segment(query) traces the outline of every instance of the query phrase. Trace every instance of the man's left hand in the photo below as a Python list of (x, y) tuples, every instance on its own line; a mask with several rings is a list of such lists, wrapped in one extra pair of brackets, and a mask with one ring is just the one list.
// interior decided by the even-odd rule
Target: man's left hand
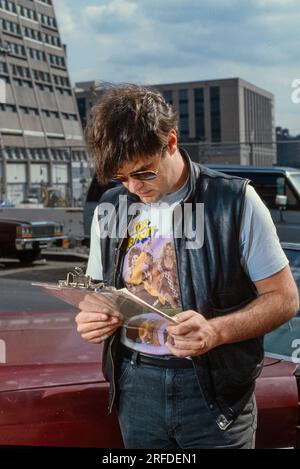
[(179, 357), (195, 356), (200, 355), (219, 345), (219, 336), (211, 321), (206, 320), (200, 313), (192, 310), (187, 310), (176, 315), (175, 318), (179, 325), (170, 325), (166, 328), (169, 335), (166, 345), (172, 354)]

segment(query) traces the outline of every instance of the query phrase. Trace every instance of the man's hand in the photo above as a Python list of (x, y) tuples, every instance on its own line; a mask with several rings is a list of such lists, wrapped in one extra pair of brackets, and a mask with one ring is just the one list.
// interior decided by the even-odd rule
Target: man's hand
[(297, 313), (299, 306), (298, 290), (288, 265), (279, 272), (267, 278), (254, 282), (259, 296), (242, 308), (229, 314), (217, 316), (207, 320), (200, 314), (191, 310), (180, 313), (175, 316), (179, 323), (178, 325), (170, 325), (167, 329), (170, 337), (166, 344), (171, 353), (179, 357), (200, 355), (217, 346), (239, 342), (264, 335), (289, 320)]
[(176, 315), (175, 317), (179, 324), (177, 325), (170, 325), (166, 328), (169, 335), (169, 338), (166, 345), (172, 354), (179, 357), (194, 356), (200, 355), (217, 346), (219, 341), (217, 331), (213, 326), (211, 322), (205, 319), (202, 315), (195, 311), (191, 310), (188, 310)]
[(123, 321), (120, 313), (116, 308), (115, 304), (109, 299), (108, 295), (104, 294), (98, 294), (94, 293), (92, 294), (87, 294), (82, 302), (80, 302), (79, 307), (81, 309), (80, 313), (76, 316), (75, 320), (77, 324), (77, 329), (81, 336), (90, 343), (99, 344), (113, 334)]

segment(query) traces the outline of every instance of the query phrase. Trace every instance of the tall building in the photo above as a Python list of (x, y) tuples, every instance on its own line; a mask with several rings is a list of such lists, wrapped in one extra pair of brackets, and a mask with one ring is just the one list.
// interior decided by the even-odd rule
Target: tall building
[(239, 78), (225, 79), (154, 85), (150, 86), (160, 91), (168, 102), (176, 108), (179, 118), (179, 133), (182, 144), (189, 152), (194, 160), (206, 163), (222, 163), (263, 165), (273, 165), (276, 161), (276, 154), (274, 114), (274, 98), (273, 94)]
[(80, 82), (75, 84), (75, 93), (77, 101), (78, 108), (79, 114), (83, 128), (85, 128), (89, 112), (94, 105), (101, 97), (105, 91), (112, 86), (114, 86), (112, 83), (99, 80), (94, 81)]
[(60, 188), (66, 197), (80, 197), (81, 183), (87, 170), (87, 156), (75, 97), (71, 85), (67, 65), (66, 48), (61, 41), (52, 0), (0, 0), (0, 156), (1, 199), (6, 197), (16, 203), (21, 202), (32, 189), (42, 183)]
[[(149, 88), (153, 88), (161, 92), (167, 101), (173, 105), (178, 112), (179, 120), (179, 134), (181, 145), (187, 149), (194, 160), (204, 163), (221, 163), (267, 165), (273, 165), (276, 161), (276, 143), (274, 117), (274, 95), (240, 78), (203, 81), (149, 85)], [(90, 82), (76, 83), (76, 95), (81, 119), (84, 126), (89, 111), (110, 83)]]

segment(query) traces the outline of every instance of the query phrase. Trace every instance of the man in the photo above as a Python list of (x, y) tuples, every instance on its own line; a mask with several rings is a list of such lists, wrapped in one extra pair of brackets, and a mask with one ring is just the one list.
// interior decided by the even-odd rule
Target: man
[[(134, 293), (170, 315), (175, 315), (177, 323), (165, 322), (163, 334), (161, 320), (156, 335), (145, 330), (145, 325), (155, 327), (155, 319), (126, 321), (112, 302), (96, 294), (88, 295), (80, 305), (81, 310), (76, 319), (79, 331), (84, 339), (96, 344), (104, 341), (103, 364), (104, 374), (111, 383), (109, 410), (116, 403), (125, 446), (131, 448), (253, 448), (256, 426), (256, 410), (253, 392), (255, 381), (260, 372), (263, 358), (262, 336), (291, 318), (298, 309), (298, 293), (285, 256), (280, 246), (270, 214), (248, 181), (216, 172), (191, 162), (187, 154), (177, 147), (177, 116), (160, 94), (134, 85), (111, 88), (93, 109), (87, 129), (88, 142), (99, 179), (104, 183), (112, 177), (121, 182), (123, 186), (106, 192), (93, 218), (90, 253), (87, 274), (120, 288), (125, 286)], [(121, 196), (125, 197), (129, 214), (124, 235), (116, 231), (124, 212)], [(187, 226), (191, 221), (196, 241), (178, 228)], [(114, 214), (108, 216), (103, 207), (114, 207)], [(198, 207), (204, 207), (201, 223), (197, 214)], [(103, 233), (110, 225), (112, 237)], [(138, 201), (139, 207), (134, 214), (132, 208)], [(185, 208), (192, 210), (185, 217)]]

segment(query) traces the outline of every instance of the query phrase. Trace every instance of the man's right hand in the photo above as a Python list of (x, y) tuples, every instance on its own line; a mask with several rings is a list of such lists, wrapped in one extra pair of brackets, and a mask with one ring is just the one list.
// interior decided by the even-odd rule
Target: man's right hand
[(86, 295), (83, 301), (79, 303), (80, 312), (75, 319), (78, 331), (84, 339), (91, 343), (98, 344), (102, 342), (114, 333), (123, 321), (122, 316), (113, 303), (104, 295), (94, 293)]

